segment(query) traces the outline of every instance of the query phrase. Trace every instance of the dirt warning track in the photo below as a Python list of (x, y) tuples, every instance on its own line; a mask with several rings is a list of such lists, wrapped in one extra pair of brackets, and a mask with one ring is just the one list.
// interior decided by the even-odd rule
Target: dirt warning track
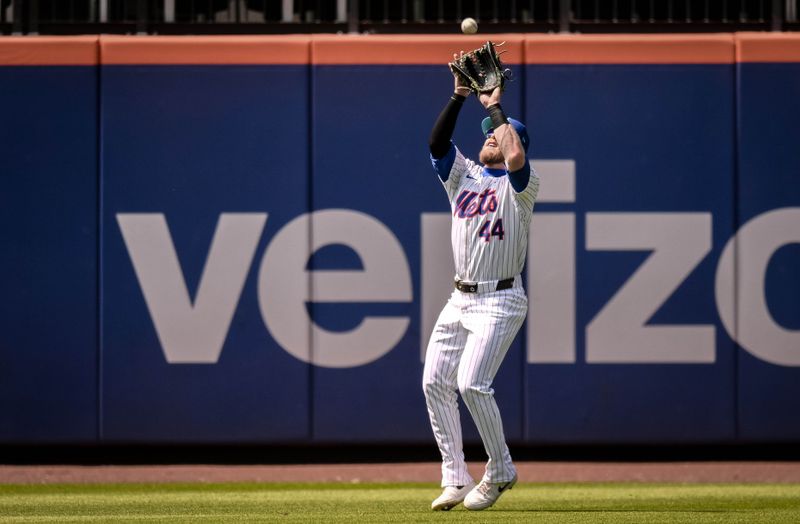
[[(220, 483), (229, 482), (330, 482), (353, 483), (382, 482), (440, 482), (439, 464), (427, 462), (410, 463), (298, 465), (117, 465), (0, 465), (0, 483), (7, 484), (79, 483), (190, 482)], [(517, 466), (521, 482), (656, 482), (719, 483), (747, 482), (784, 483), (800, 482), (800, 462), (735, 461), (649, 462), (549, 462), (518, 462)], [(468, 465), (473, 475), (479, 479), (484, 464), (471, 461)]]

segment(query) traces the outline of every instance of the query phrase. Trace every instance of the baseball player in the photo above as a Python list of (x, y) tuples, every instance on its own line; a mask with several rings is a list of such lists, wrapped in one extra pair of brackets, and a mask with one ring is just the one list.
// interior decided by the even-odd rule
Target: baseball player
[[(502, 88), (479, 94), (479, 99), (490, 115), (481, 123), (485, 141), (479, 155), (480, 165), (467, 158), (451, 141), (458, 114), (470, 90), (455, 73), (455, 92), (436, 121), (429, 141), (432, 164), (449, 197), (452, 214), (451, 238), (455, 267), (455, 288), (438, 319), (428, 345), (423, 376), (423, 388), (433, 432), (442, 456), (442, 494), (432, 502), (432, 510), (448, 510), (463, 502), (468, 510), (481, 510), (492, 506), (502, 494), (517, 482), (517, 474), (506, 443), (500, 414), (494, 398), (493, 380), (527, 313), (527, 297), (520, 277), (527, 251), (529, 226), (540, 181), (526, 157), (529, 139), (525, 126), (517, 120), (507, 118), (500, 105)], [(476, 486), (466, 467), (456, 393), (461, 395), (479, 431), (488, 459), (483, 478)]]

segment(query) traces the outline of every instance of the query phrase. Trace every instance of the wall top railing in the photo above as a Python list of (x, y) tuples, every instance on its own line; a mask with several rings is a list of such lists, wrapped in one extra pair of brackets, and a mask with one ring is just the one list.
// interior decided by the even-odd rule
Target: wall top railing
[(468, 16), (478, 19), (482, 31), (494, 33), (523, 32), (626, 33), (770, 31), (800, 31), (797, 15), (799, 0), (465, 0), (448, 1), (438, 0), (280, 0), (102, 0), (0, 0), (0, 34), (32, 35), (41, 34), (276, 34), (301, 33), (458, 33), (459, 21)]

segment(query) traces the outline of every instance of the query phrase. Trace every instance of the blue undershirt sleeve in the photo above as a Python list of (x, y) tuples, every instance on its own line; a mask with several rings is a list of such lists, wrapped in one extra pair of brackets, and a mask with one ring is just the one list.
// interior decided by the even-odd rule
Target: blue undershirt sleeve
[(446, 182), (448, 178), (456, 157), (456, 148), (451, 142), (447, 153), (441, 158), (434, 158), (431, 154), (431, 159), (433, 167), (442, 182)]
[(513, 172), (508, 172), (509, 180), (513, 189), (518, 193), (524, 191), (528, 184), (530, 177), (531, 170), (530, 167), (530, 163), (526, 157), (523, 167), (518, 170)]

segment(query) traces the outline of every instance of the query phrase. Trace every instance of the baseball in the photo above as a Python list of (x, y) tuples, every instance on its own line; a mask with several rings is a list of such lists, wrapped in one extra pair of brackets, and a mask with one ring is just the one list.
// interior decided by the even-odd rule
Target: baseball
[(461, 29), (464, 34), (473, 34), (477, 32), (478, 26), (477, 21), (473, 18), (469, 17), (464, 19), (461, 23)]

